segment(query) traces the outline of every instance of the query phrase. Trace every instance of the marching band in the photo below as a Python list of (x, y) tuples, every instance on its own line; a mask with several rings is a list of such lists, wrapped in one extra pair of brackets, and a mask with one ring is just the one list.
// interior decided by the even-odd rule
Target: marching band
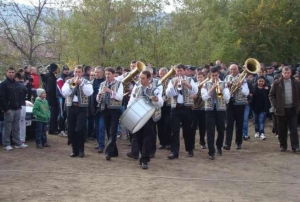
[[(119, 75), (113, 67), (104, 68), (100, 67), (95, 68), (95, 78), (91, 81), (84, 77), (84, 66), (75, 66), (72, 78), (65, 76), (65, 81), (59, 80), (60, 99), (64, 97), (66, 106), (68, 142), (73, 146), (70, 157), (85, 156), (84, 150), (85, 134), (87, 123), (87, 112), (89, 107), (96, 108), (94, 115), (91, 115), (98, 144), (96, 148), (100, 154), (104, 152), (107, 162), (118, 155), (117, 140), (120, 124), (128, 131), (131, 142), (131, 151), (126, 154), (129, 158), (138, 159), (142, 169), (148, 169), (149, 160), (155, 157), (157, 135), (159, 140), (159, 149), (168, 149), (170, 153), (167, 158), (171, 160), (179, 158), (180, 150), (180, 133), (183, 137), (187, 157), (194, 157), (196, 130), (199, 129), (200, 145), (201, 149), (208, 149), (208, 158), (214, 161), (216, 152), (221, 157), (223, 153), (221, 149), (230, 150), (235, 125), (235, 136), (236, 149), (242, 149), (244, 116), (245, 106), (250, 107), (248, 100), (250, 92), (247, 81), (247, 76), (259, 73), (261, 69), (260, 63), (256, 59), (250, 58), (244, 64), (244, 71), (240, 72), (238, 65), (232, 64), (229, 68), (230, 72), (226, 77), (219, 66), (209, 66), (208, 68), (191, 75), (187, 74), (187, 65), (179, 64), (170, 68), (160, 68), (158, 74), (160, 78), (154, 78), (154, 69), (140, 61), (131, 61), (130, 65), (131, 71)], [(299, 94), (291, 96), (295, 89), (299, 92), (299, 83), (290, 82), (285, 80), (287, 84), (278, 84), (280, 81), (274, 81), (274, 85), (279, 86), (279, 90), (272, 88), (270, 98), (272, 104), (276, 111), (278, 93), (282, 85), (288, 85), (283, 88), (291, 94), (285, 93), (281, 101), (285, 103), (285, 112), (292, 113), (291, 107), (299, 107), (293, 105), (293, 100), (300, 101)], [(293, 128), (291, 132), (293, 136), (292, 151), (299, 152), (299, 143), (297, 131)], [(286, 151), (286, 133), (282, 138), (279, 133), (281, 150)], [(285, 120), (284, 109), (281, 109), (278, 119)], [(286, 126), (279, 122), (279, 131), (286, 132)], [(105, 149), (105, 129), (108, 138), (108, 142)], [(217, 130), (217, 137), (215, 142), (215, 130)], [(285, 67), (284, 72), (291, 71)], [(65, 66), (63, 70), (70, 70)], [(297, 124), (294, 118), (293, 125)]]

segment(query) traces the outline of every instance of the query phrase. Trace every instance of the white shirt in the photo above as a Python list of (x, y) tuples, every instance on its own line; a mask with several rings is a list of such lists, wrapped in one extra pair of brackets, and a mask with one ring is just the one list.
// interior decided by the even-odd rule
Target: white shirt
[[(183, 95), (182, 95), (177, 91), (177, 87), (176, 89), (171, 81), (169, 81), (168, 86), (166, 90), (166, 93), (167, 97), (171, 98), (172, 97), (177, 96), (177, 103), (182, 104), (184, 103), (184, 100)], [(198, 93), (198, 87), (195, 82), (194, 82), (192, 78), (190, 84), (192, 87), (192, 89), (188, 89), (188, 92), (193, 95)], [(184, 79), (186, 78), (185, 76)]]
[[(162, 96), (162, 91), (158, 86), (156, 91), (155, 89), (155, 93), (154, 91), (156, 98), (157, 96), (158, 100), (157, 102), (153, 101), (151, 101), (153, 105), (157, 107), (162, 107), (163, 105), (163, 101), (164, 103)], [(132, 94), (134, 93), (132, 93), (130, 97), (130, 99), (127, 106), (128, 108), (136, 99), (137, 101), (138, 97), (136, 97)], [(150, 85), (145, 88), (152, 89), (152, 84), (150, 84)], [(135, 89), (138, 87), (135, 85), (132, 91), (132, 92), (135, 92)], [(162, 89), (162, 86), (161, 87)]]
[[(89, 96), (93, 94), (93, 88), (92, 84), (89, 81), (85, 80), (88, 82), (84, 82), (85, 79), (81, 78), (82, 79), (82, 83), (79, 85), (83, 88), (82, 89), (85, 96)], [(73, 90), (74, 91), (70, 86), (71, 79), (68, 79), (64, 84), (62, 88), (62, 94), (65, 98), (66, 97), (72, 94)], [(75, 94), (72, 102), (78, 102), (78, 98)]]
[[(122, 101), (123, 97), (123, 84), (120, 82), (119, 86), (117, 90), (117, 92), (113, 91), (112, 92), (110, 95), (111, 100), (112, 99), (115, 99), (119, 101)], [(108, 85), (113, 83), (117, 81), (115, 79), (114, 81), (109, 83), (108, 80), (106, 84), (108, 84)], [(99, 96), (96, 97), (97, 102), (100, 102)]]
[[(207, 101), (212, 96), (210, 92), (209, 94), (209, 90), (205, 88), (205, 84), (204, 84), (201, 89), (201, 96), (203, 101)], [(225, 87), (222, 92), (223, 96), (223, 98), (226, 102), (227, 103), (229, 102), (230, 98), (230, 93), (229, 89), (228, 89), (226, 84), (225, 83)], [(212, 79), (210, 79), (209, 82), (212, 82)], [(219, 81), (220, 82), (221, 82), (220, 78)]]

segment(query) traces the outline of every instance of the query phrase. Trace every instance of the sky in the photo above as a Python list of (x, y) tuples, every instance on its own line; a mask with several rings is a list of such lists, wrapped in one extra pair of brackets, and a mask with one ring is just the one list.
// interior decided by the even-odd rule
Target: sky
[[(175, 8), (173, 4), (173, 1), (170, 1), (170, 5), (165, 8), (165, 12), (169, 13), (176, 10), (175, 9)], [(29, 0), (31, 1), (27, 0), (15, 0), (16, 2), (27, 5), (31, 5), (30, 1), (31, 2), (38, 2), (38, 0)]]

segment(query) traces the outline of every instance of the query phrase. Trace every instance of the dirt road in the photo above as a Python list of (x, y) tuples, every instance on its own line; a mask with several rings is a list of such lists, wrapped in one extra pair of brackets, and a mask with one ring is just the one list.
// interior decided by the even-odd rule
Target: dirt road
[(39, 150), (35, 148), (34, 140), (29, 141), (29, 149), (15, 149), (9, 152), (0, 151), (0, 201), (73, 201), (123, 201), (152, 201), (184, 201), (228, 202), (257, 201), (276, 202), (289, 201), (300, 202), (300, 154), (295, 154), (290, 152), (280, 153), (277, 139), (270, 132), (269, 124), (266, 133), (267, 139), (264, 141), (254, 138), (253, 127), (250, 128), (251, 139), (243, 144), (243, 149), (237, 152), (234, 148), (230, 151), (224, 151), (221, 157), (216, 156), (216, 160), (212, 161), (208, 159), (207, 149), (200, 149), (200, 145), (196, 144), (195, 156), (191, 158), (186, 157), (182, 138), (181, 155), (178, 160), (167, 160), (168, 150), (158, 150), (155, 158), (150, 161), (148, 170), (142, 170), (139, 166), (137, 160), (128, 159), (126, 154), (129, 150), (127, 139), (118, 140), (119, 157), (107, 162), (103, 154), (98, 154), (94, 149), (96, 142), (86, 142), (86, 158), (69, 158), (70, 148), (66, 143), (66, 139), (56, 136), (47, 136), (52, 147)]

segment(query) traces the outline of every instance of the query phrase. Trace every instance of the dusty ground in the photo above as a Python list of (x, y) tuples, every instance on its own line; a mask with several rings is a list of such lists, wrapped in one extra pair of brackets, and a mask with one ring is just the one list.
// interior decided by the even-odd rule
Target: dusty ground
[(197, 143), (194, 158), (187, 158), (183, 148), (179, 159), (171, 161), (166, 158), (170, 151), (157, 151), (156, 156), (149, 164), (149, 170), (142, 170), (138, 165), (138, 161), (126, 158), (126, 153), (129, 149), (127, 139), (118, 140), (118, 144), (120, 156), (109, 162), (106, 161), (103, 154), (99, 154), (94, 150), (95, 142), (87, 142), (86, 147), (86, 158), (69, 158), (70, 149), (66, 144), (66, 139), (56, 136), (47, 136), (53, 147), (36, 150), (34, 140), (28, 141), (30, 147), (26, 149), (14, 150), (10, 152), (0, 151), (0, 201), (115, 201), (194, 201), (221, 202), (234, 201), (238, 202), (245, 201), (261, 201), (272, 202), (291, 201), (300, 202), (300, 154), (294, 154), (290, 152), (282, 153), (278, 152), (278, 141), (270, 132), (270, 122), (266, 130), (267, 139), (263, 141), (254, 138), (253, 127), (250, 123), (251, 140), (243, 143), (243, 148), (240, 152), (233, 149), (229, 151), (224, 151), (222, 157), (216, 156), (216, 161), (208, 160), (207, 150), (201, 150)]

